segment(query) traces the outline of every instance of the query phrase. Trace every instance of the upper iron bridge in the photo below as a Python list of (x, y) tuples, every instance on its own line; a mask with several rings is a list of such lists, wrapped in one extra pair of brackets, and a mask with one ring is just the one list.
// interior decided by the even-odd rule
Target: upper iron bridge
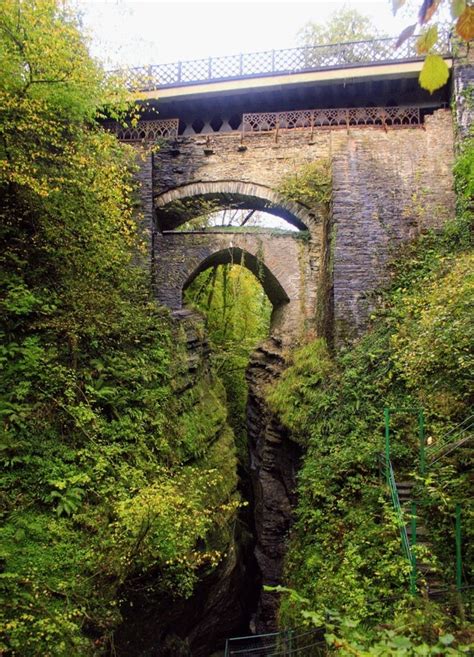
[[(392, 38), (257, 52), (132, 68), (120, 72), (130, 90), (137, 93), (137, 99), (148, 101), (149, 110), (143, 112), (143, 119), (136, 127), (116, 127), (118, 138), (127, 141), (170, 139), (180, 136), (207, 135), (240, 131), (242, 135), (271, 130), (277, 132), (297, 128), (315, 129), (369, 125), (384, 127), (422, 125), (424, 115), (450, 102), (447, 87), (431, 96), (419, 87), (417, 80), (424, 58), (417, 53), (415, 35), (396, 48), (397, 38)], [(444, 32), (437, 49), (451, 66), (451, 52), (448, 34)], [(156, 111), (153, 107), (157, 101), (160, 118), (156, 120)]]

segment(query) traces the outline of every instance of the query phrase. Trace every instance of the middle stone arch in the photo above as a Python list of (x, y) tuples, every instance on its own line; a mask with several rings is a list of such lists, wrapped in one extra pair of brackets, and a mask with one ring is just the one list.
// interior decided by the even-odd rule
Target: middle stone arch
[(260, 281), (273, 306), (271, 333), (280, 335), (288, 342), (294, 341), (303, 333), (308, 320), (314, 317), (314, 303), (316, 296), (316, 285), (310, 270), (310, 256), (306, 243), (298, 237), (298, 233), (273, 234), (269, 232), (251, 233), (234, 233), (210, 231), (172, 232), (158, 233), (156, 237), (155, 288), (158, 300), (173, 310), (180, 310), (183, 306), (183, 292), (200, 272), (213, 265), (232, 263), (242, 264), (255, 274)]
[(155, 212), (158, 231), (174, 230), (192, 219), (205, 213), (209, 207), (213, 207), (217, 210), (227, 207), (239, 209), (257, 210), (272, 214), (283, 219), (300, 230), (312, 231), (323, 219), (323, 209), (313, 208), (311, 210), (301, 203), (286, 199), (282, 195), (270, 188), (259, 184), (230, 180), (192, 182), (164, 192), (155, 197)]

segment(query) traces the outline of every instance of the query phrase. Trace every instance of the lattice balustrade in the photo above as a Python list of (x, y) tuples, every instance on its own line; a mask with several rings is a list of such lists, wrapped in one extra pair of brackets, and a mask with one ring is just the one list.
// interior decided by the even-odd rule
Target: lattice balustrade
[(260, 74), (270, 73), (274, 72), (274, 51), (262, 51), (264, 52), (252, 53), (245, 53), (242, 57), (243, 64), (242, 71), (242, 77), (249, 77)]
[(157, 120), (139, 121), (137, 125), (132, 127), (126, 127), (115, 125), (113, 129), (120, 141), (131, 142), (145, 141), (154, 142), (163, 139), (177, 138), (178, 134), (179, 119), (166, 119), (162, 120)]
[[(175, 86), (225, 79), (236, 79), (266, 74), (294, 73), (304, 71), (380, 63), (400, 62), (406, 60), (421, 59), (416, 50), (417, 35), (405, 41), (400, 47), (396, 48), (397, 38), (379, 39), (364, 41), (258, 52), (143, 67), (133, 68), (118, 72), (123, 78), (128, 87), (134, 90), (148, 90), (160, 87)], [(438, 52), (444, 56), (450, 56), (449, 32), (445, 30), (442, 34), (437, 46)]]
[(249, 133), (288, 130), (300, 128), (328, 128), (341, 126), (345, 127), (358, 126), (415, 126), (421, 124), (420, 108), (416, 107), (364, 107), (366, 108), (327, 109), (307, 110), (273, 113), (248, 113), (243, 115), (243, 133)]
[(180, 62), (180, 75), (179, 82), (184, 83), (198, 81), (205, 81), (210, 79), (210, 59), (199, 59), (201, 60), (187, 61)]
[(243, 58), (239, 55), (234, 55), (232, 56), (225, 56), (211, 59), (211, 71), (212, 79), (216, 79), (233, 78), (241, 76), (243, 73)]

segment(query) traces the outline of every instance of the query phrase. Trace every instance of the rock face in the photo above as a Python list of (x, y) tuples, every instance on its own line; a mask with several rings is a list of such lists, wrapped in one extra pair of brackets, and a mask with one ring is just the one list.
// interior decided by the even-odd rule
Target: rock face
[[(160, 584), (162, 573), (148, 570), (125, 583), (122, 593), (124, 601), (122, 608), (123, 622), (115, 635), (115, 657), (207, 657), (215, 650), (223, 647), (226, 637), (238, 634), (248, 633), (250, 610), (255, 607), (255, 591), (256, 571), (253, 553), (254, 547), (252, 534), (247, 528), (244, 518), (233, 517), (224, 532), (228, 539), (224, 557), (216, 569), (203, 570), (200, 574), (198, 585), (190, 598), (186, 599), (164, 593)], [(184, 310), (173, 314), (176, 324), (176, 344), (181, 345), (184, 341), (186, 349), (177, 354), (177, 360), (181, 359), (175, 378), (175, 395), (182, 396), (195, 387), (212, 380), (209, 363), (209, 350), (201, 317)], [(227, 442), (233, 440), (231, 430), (224, 417), (222, 426), (208, 449), (228, 450)]]
[[(223, 559), (216, 569), (202, 572), (193, 595), (188, 600), (165, 594), (160, 586), (161, 572), (146, 571), (125, 584), (123, 590), (123, 623), (116, 633), (114, 657), (208, 657), (216, 650), (223, 649), (227, 637), (275, 630), (279, 596), (262, 590), (262, 584), (273, 585), (281, 583), (285, 545), (295, 504), (295, 478), (300, 458), (299, 447), (290, 440), (284, 428), (278, 425), (265, 403), (264, 394), (266, 386), (280, 374), (284, 366), (281, 339), (272, 336), (252, 354), (247, 373), (249, 388), (248, 410), (249, 468), (242, 467), (240, 485), (242, 496), (248, 503), (233, 520), (234, 527), (229, 529), (229, 542)], [(209, 351), (200, 317), (184, 310), (173, 314), (181, 333), (178, 340), (186, 342), (186, 354), (176, 375), (176, 394), (183, 395), (209, 375)], [(220, 449), (224, 447), (224, 438), (216, 437), (214, 444)], [(224, 420), (222, 436), (231, 431)]]
[[(266, 386), (280, 375), (284, 367), (281, 341), (273, 336), (252, 354), (247, 373), (249, 389), (247, 416), (251, 479), (253, 488), (256, 543), (255, 554), (263, 585), (273, 586), (281, 583), (283, 563), (286, 550), (286, 541), (292, 522), (292, 511), (296, 503), (295, 482), (301, 455), (299, 447), (289, 439), (287, 431), (278, 423), (266, 404), (264, 394)], [(255, 621), (255, 627), (258, 634), (277, 630), (277, 613), (279, 602), (279, 595), (261, 590)]]
[(124, 622), (116, 636), (115, 655), (119, 657), (207, 657), (216, 649), (223, 648), (226, 637), (241, 633), (248, 633), (248, 609), (251, 604), (251, 580), (245, 564), (249, 556), (247, 546), (241, 546), (238, 541), (229, 550), (228, 555), (216, 571), (201, 580), (192, 597), (186, 600), (147, 592), (153, 589), (153, 580), (159, 577), (159, 573), (148, 573), (135, 592), (127, 595), (128, 608), (124, 614)]

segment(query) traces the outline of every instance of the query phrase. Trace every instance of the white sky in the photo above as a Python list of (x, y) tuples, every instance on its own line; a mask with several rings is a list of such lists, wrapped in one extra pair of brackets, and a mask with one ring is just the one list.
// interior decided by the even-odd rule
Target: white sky
[(91, 53), (105, 62), (107, 67), (144, 65), (266, 49), (295, 47), (297, 31), (308, 21), (324, 22), (334, 10), (344, 5), (356, 8), (363, 13), (369, 15), (380, 30), (391, 35), (398, 34), (407, 24), (407, 18), (402, 16), (392, 17), (390, 0), (352, 0), (344, 2), (337, 0), (319, 0), (287, 2), (276, 0), (263, 0), (252, 2), (248, 0), (216, 0), (209, 2), (194, 0), (167, 2), (160, 0), (75, 0), (83, 13), (84, 27), (91, 37)]

